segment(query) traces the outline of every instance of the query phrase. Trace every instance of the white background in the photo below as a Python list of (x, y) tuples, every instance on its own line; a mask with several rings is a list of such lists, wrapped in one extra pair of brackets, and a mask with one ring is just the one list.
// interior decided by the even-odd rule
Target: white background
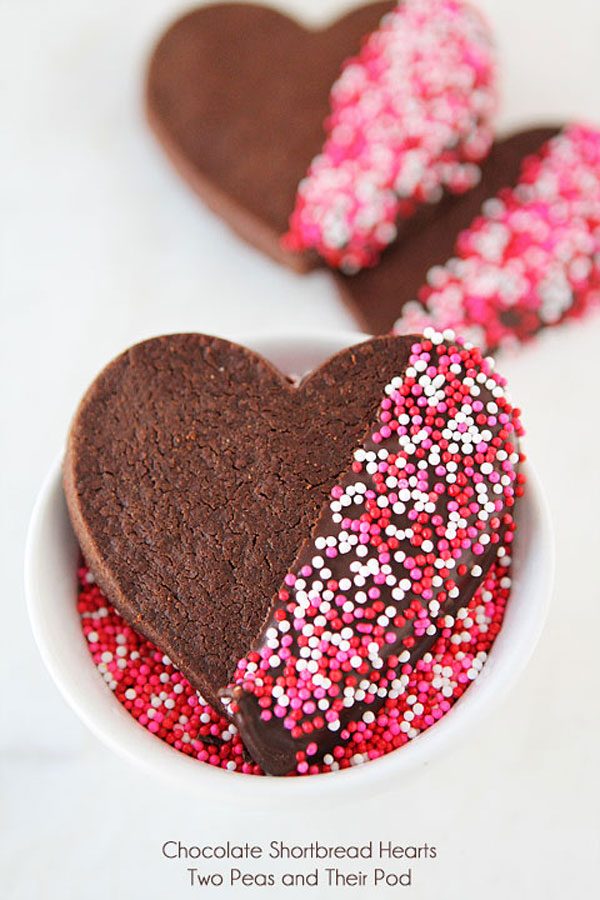
[[(335, 808), (315, 806), (300, 819), (293, 810), (244, 812), (201, 805), (134, 770), (94, 740), (65, 705), (41, 665), (25, 617), (21, 564), (28, 515), (43, 475), (60, 448), (77, 399), (99, 368), (121, 349), (143, 337), (180, 329), (218, 333), (346, 328), (351, 324), (325, 275), (297, 278), (238, 242), (178, 180), (155, 145), (142, 119), (140, 97), (144, 58), (163, 26), (185, 6), (175, 0), (59, 0), (0, 0), (1, 186), (2, 418), (2, 585), (0, 752), (1, 776), (0, 897), (20, 898), (179, 898), (193, 895), (176, 865), (160, 859), (161, 841), (174, 837), (187, 841), (272, 839), (354, 842), (383, 837), (402, 843), (429, 841), (440, 848), (436, 863), (417, 864), (411, 898), (590, 898), (599, 873), (594, 832), (598, 825), (597, 670), (600, 592), (595, 566), (600, 553), (598, 450), (598, 356), (600, 317), (547, 334), (537, 345), (502, 363), (528, 426), (528, 449), (545, 483), (555, 523), (559, 560), (556, 596), (542, 641), (524, 678), (501, 708), (445, 759), (402, 784), (389, 784), (385, 798), (349, 798)], [(481, 3), (495, 26), (503, 69), (503, 128), (546, 119), (585, 117), (600, 124), (600, 3), (596, 0), (487, 0)], [(343, 8), (336, 0), (297, 0), (282, 5), (316, 21)], [(367, 896), (358, 889), (326, 896)], [(244, 896), (223, 891), (209, 896)]]

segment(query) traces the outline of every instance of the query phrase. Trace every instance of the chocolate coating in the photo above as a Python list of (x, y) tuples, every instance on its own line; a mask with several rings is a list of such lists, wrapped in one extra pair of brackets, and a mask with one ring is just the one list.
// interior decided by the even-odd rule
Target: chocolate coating
[[(255, 696), (237, 688), (221, 691), (221, 696), (235, 698), (238, 708), (234, 718), (245, 745), (253, 758), (268, 773), (274, 775), (285, 775), (292, 771), (296, 764), (296, 753), (300, 750), (304, 751), (311, 742), (318, 743), (318, 752), (311, 761), (320, 761), (340, 740), (338, 732), (332, 732), (325, 727), (300, 738), (293, 738), (290, 732), (281, 726), (280, 720), (272, 719), (268, 722), (261, 721), (261, 709)], [(455, 615), (458, 610), (468, 604), (496, 558), (497, 547), (490, 547), (482, 557), (469, 556), (465, 561), (471, 565), (476, 562), (482, 567), (483, 575), (475, 578), (468, 574), (458, 578), (459, 596), (445, 605), (445, 614)], [(367, 709), (374, 713), (384, 703), (382, 698), (368, 704), (358, 703), (341, 715), (342, 728), (352, 720), (357, 721)], [(437, 633), (432, 636), (424, 636), (418, 639), (407, 661), (411, 666), (433, 647), (439, 637)], [(403, 651), (402, 640), (412, 633), (413, 625), (410, 621), (403, 629), (395, 629), (395, 642), (387, 647), (387, 656)], [(303, 550), (296, 562), (297, 567), (310, 563), (315, 550), (311, 545)], [(393, 599), (390, 587), (382, 587), (381, 598), (386, 605), (397, 605)], [(339, 579), (345, 573), (338, 560), (330, 564), (333, 579)], [(328, 533), (317, 525), (314, 536)], [(351, 477), (339, 481), (342, 485), (353, 482)], [(405, 604), (399, 611), (409, 605), (413, 595), (409, 595)], [(264, 629), (274, 624), (271, 616)], [(284, 604), (277, 604), (274, 609), (279, 608)], [(262, 640), (258, 640), (257, 646), (261, 645)]]

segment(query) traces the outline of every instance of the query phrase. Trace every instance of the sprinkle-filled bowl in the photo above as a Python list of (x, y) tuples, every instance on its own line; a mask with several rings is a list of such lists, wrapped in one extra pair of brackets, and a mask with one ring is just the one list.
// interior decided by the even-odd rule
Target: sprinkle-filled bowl
[[(330, 773), (294, 778), (259, 777), (224, 770), (184, 755), (140, 725), (116, 698), (97, 672), (84, 637), (77, 608), (77, 570), (79, 551), (68, 517), (61, 482), (60, 460), (52, 468), (40, 492), (31, 520), (26, 552), (25, 573), (29, 613), (40, 652), (60, 691), (79, 716), (104, 743), (151, 774), (171, 779), (186, 789), (220, 801), (259, 803), (297, 801), (335, 793), (383, 789), (391, 778), (402, 779), (416, 768), (442, 754), (505, 694), (521, 673), (533, 651), (543, 625), (552, 588), (554, 561), (552, 530), (543, 493), (532, 464), (526, 463), (527, 485), (517, 513), (518, 529), (513, 556), (511, 595), (502, 626), (481, 673), (449, 711), (430, 728), (393, 752), (361, 765)], [(313, 335), (259, 338), (240, 338), (240, 342), (263, 354), (283, 371), (294, 376), (305, 374), (335, 352), (364, 340), (366, 335), (349, 333), (332, 336)]]

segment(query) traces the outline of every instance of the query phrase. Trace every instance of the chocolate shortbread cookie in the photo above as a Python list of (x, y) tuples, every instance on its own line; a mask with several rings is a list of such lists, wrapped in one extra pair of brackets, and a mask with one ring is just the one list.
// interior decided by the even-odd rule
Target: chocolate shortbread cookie
[(175, 165), (197, 193), (245, 239), (276, 259), (302, 271), (317, 262), (317, 257), (286, 252), (279, 244), (293, 209), (298, 184), (323, 141), (323, 123), (329, 111), (329, 92), (344, 60), (358, 51), (362, 38), (376, 28), (383, 14), (396, 4), (388, 1), (360, 6), (322, 30), (313, 30), (272, 9), (254, 4), (226, 3), (197, 8), (174, 23), (161, 38), (150, 59), (146, 88), (147, 113), (151, 126)]

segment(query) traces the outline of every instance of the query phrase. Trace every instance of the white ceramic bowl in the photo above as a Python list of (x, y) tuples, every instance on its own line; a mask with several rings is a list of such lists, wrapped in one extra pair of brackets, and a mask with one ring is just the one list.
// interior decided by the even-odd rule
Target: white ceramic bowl
[[(140, 726), (118, 702), (96, 671), (83, 636), (76, 608), (76, 569), (79, 551), (67, 516), (58, 461), (52, 468), (40, 492), (31, 519), (26, 550), (25, 573), (29, 614), (40, 652), (59, 689), (77, 714), (104, 743), (153, 775), (168, 777), (187, 789), (219, 802), (284, 803), (344, 792), (374, 790), (405, 777), (417, 767), (445, 752), (455, 739), (472, 728), (475, 722), (496, 704), (522, 672), (540, 635), (552, 590), (554, 563), (553, 536), (545, 499), (533, 467), (527, 463), (528, 488), (518, 511), (519, 529), (515, 546), (513, 590), (502, 628), (482, 672), (448, 714), (427, 731), (403, 747), (373, 762), (338, 772), (302, 778), (263, 778), (224, 771), (181, 754)], [(288, 374), (303, 374), (340, 349), (363, 340), (366, 336), (354, 332), (328, 336), (313, 335), (273, 338), (238, 339), (267, 357)]]

